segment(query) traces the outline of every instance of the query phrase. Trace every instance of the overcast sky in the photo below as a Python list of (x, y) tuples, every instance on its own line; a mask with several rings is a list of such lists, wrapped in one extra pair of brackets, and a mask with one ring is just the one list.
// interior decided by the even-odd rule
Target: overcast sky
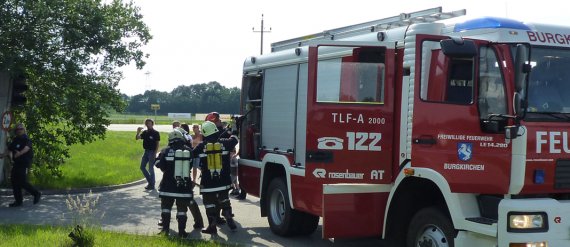
[(150, 56), (143, 70), (136, 70), (134, 65), (124, 68), (124, 78), (119, 85), (120, 91), (132, 96), (153, 89), (169, 92), (177, 86), (217, 81), (227, 87), (241, 86), (242, 65), (246, 57), (260, 55), (260, 34), (251, 29), (260, 30), (261, 13), (265, 16), (265, 29), (272, 32), (264, 34), (264, 53), (270, 53), (270, 43), (340, 27), (435, 7), (442, 6), (444, 12), (467, 9), (467, 17), (453, 19), (459, 21), (484, 16), (508, 17), (526, 22), (538, 22), (565, 25), (570, 25), (570, 18), (565, 5), (560, 5), (563, 1), (545, 0), (540, 1), (490, 0), (469, 1), (455, 0), (405, 0), (393, 1), (371, 0), (329, 1), (294, 0), (229, 0), (207, 1), (175, 0), (133, 0), (141, 9), (144, 21), (149, 27), (153, 38), (144, 49)]

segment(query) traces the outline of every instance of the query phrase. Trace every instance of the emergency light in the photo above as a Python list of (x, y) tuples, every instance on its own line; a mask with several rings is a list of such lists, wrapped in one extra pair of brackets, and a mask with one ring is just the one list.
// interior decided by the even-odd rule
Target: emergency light
[(454, 32), (458, 32), (470, 30), (490, 28), (504, 28), (524, 30), (531, 30), (531, 28), (519, 21), (514, 20), (505, 18), (493, 17), (482, 17), (484, 18), (479, 18), (471, 20), (465, 21), (466, 22), (456, 24), (454, 28)]
[(545, 171), (541, 169), (536, 169), (534, 172), (534, 183), (537, 184), (544, 184), (545, 180)]

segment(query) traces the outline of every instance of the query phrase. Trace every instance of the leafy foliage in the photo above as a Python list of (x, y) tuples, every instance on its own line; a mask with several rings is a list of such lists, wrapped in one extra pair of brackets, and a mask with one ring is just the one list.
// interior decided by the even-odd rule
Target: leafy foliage
[(25, 76), (30, 87), (27, 93), (28, 103), (23, 107), (16, 110), (17, 119), (26, 123), (30, 137), (34, 142), (35, 154), (34, 163), (44, 167), (35, 170), (49, 170), (56, 175), (60, 175), (58, 167), (68, 155), (67, 146), (76, 143), (86, 143), (103, 137), (109, 121), (105, 119), (109, 110), (121, 111), (124, 107), (124, 102), (116, 87), (122, 76), (118, 68), (134, 62), (139, 69), (143, 67), (146, 56), (141, 49), (151, 38), (148, 28), (142, 21), (140, 9), (131, 2), (125, 4), (120, 0), (105, 1), (97, 0), (37, 0), (33, 1), (5, 0), (0, 3), (0, 61), (0, 68), (9, 71), (14, 76)]
[(73, 243), (72, 247), (73, 246), (82, 247), (90, 247), (95, 245), (95, 235), (92, 233), (86, 230), (80, 225), (76, 225), (69, 234), (68, 236), (72, 239)]
[(146, 113), (150, 112), (150, 104), (160, 104), (160, 109), (157, 113), (165, 114), (170, 112), (187, 113), (203, 113), (215, 111), (222, 113), (234, 114), (239, 112), (240, 93), (240, 89), (236, 87), (231, 88), (227, 88), (217, 82), (213, 82), (189, 85), (190, 86), (183, 85), (179, 86), (171, 91), (170, 93), (153, 90), (147, 91), (143, 94), (136, 95), (130, 98), (126, 111), (132, 113)]

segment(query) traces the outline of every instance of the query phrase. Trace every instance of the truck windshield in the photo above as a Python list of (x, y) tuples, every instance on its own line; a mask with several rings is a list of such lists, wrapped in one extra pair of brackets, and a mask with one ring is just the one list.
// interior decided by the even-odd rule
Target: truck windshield
[[(556, 48), (532, 47), (531, 54), (531, 65), (532, 69), (530, 73), (528, 84), (528, 109), (527, 107), (528, 118), (534, 119), (539, 118), (566, 119), (558, 115), (568, 115), (564, 113), (570, 113), (570, 76), (570, 50)], [(549, 117), (544, 115), (551, 115)]]

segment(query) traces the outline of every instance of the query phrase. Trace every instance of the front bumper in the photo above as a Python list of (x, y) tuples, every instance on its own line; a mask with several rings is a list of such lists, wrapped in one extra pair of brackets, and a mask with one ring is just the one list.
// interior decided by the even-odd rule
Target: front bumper
[[(510, 243), (529, 243), (546, 241), (548, 247), (566, 247), (570, 246), (570, 201), (562, 201), (546, 198), (544, 199), (502, 199), (499, 205), (498, 224), (498, 241), (500, 247), (508, 247)], [(523, 233), (517, 232), (507, 232), (508, 220), (508, 212), (543, 212), (547, 214), (548, 228), (543, 232), (527, 232)]]

